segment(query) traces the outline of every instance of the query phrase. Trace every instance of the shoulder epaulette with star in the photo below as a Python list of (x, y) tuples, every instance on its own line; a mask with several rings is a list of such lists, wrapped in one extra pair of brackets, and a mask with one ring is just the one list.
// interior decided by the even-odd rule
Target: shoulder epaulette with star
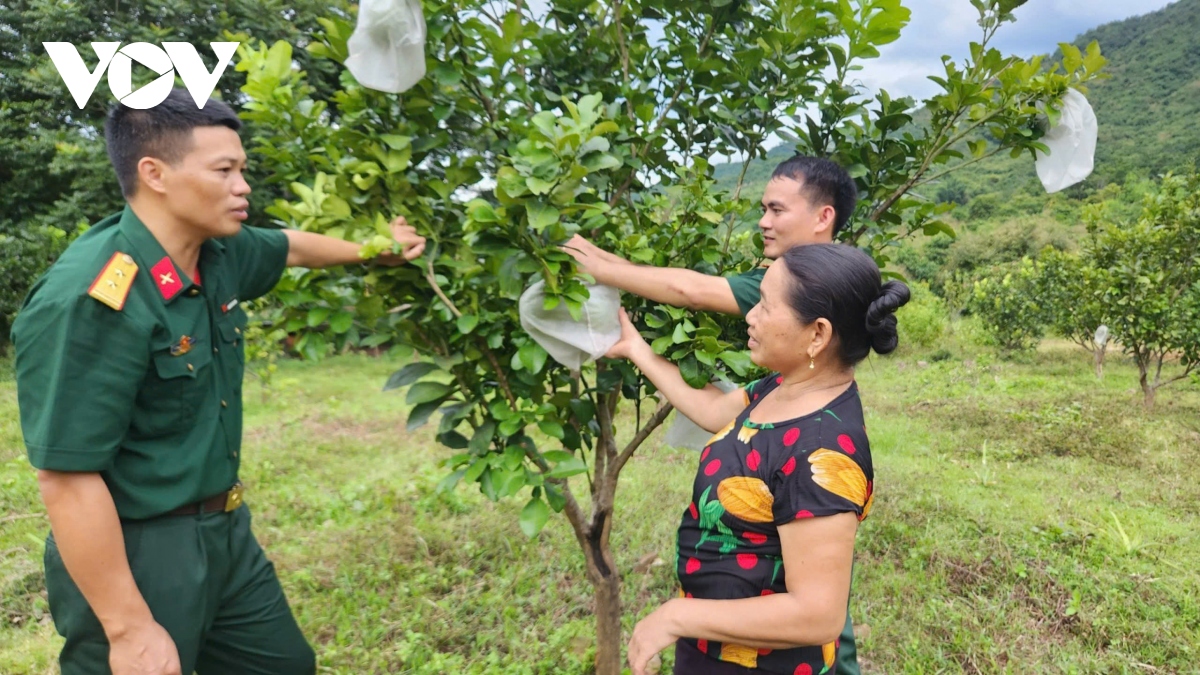
[(98, 275), (88, 291), (89, 296), (117, 311), (122, 310), (139, 268), (133, 258), (127, 254), (116, 252)]

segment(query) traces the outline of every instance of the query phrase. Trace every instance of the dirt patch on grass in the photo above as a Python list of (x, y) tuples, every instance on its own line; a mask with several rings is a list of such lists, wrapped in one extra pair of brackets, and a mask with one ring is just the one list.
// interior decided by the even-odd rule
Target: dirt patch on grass
[(11, 576), (3, 580), (3, 585), (0, 589), (0, 620), (6, 626), (21, 626), (31, 621), (40, 621), (48, 616), (45, 607), (45, 579), (42, 569), (32, 569)]
[(381, 441), (407, 437), (403, 420), (359, 419), (316, 413), (278, 424), (257, 426), (245, 429), (244, 444), (251, 445), (274, 444), (289, 435), (298, 435), (315, 443), (330, 444), (346, 442), (354, 444), (375, 444)]
[(1129, 419), (1128, 405), (1110, 400), (1079, 401), (1067, 399), (1015, 402), (1011, 399), (1000, 401), (976, 398), (963, 400), (932, 400), (913, 407), (911, 413), (920, 417), (932, 427), (954, 432), (969, 433), (973, 441), (967, 453), (981, 454), (983, 441), (988, 441), (990, 456), (1002, 459), (1017, 460), (1047, 455), (1091, 458), (1115, 466), (1134, 466), (1138, 461), (1133, 452), (1145, 440), (1137, 423)]

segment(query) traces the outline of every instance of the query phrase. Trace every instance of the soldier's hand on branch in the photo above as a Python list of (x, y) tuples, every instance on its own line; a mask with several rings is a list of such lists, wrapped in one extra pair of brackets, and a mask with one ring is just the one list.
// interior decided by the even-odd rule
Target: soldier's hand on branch
[(377, 263), (386, 266), (394, 266), (401, 265), (418, 257), (423, 253), (426, 243), (425, 237), (418, 235), (414, 227), (409, 225), (404, 217), (396, 217), (391, 224), (391, 232), (394, 239), (403, 247), (400, 255), (388, 252), (382, 253), (373, 260)]
[(109, 663), (113, 675), (182, 675), (180, 661), (175, 643), (165, 629), (157, 623), (151, 621), (145, 624), (138, 626), (110, 639)]

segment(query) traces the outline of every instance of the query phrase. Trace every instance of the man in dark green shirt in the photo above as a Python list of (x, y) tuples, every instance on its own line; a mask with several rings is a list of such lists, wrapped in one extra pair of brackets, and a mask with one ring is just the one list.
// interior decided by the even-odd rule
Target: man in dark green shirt
[[(763, 257), (773, 261), (793, 246), (817, 243), (830, 243), (852, 215), (857, 202), (857, 190), (853, 180), (842, 167), (827, 159), (796, 155), (776, 167), (762, 197), (763, 216), (758, 223), (763, 235)], [(743, 274), (729, 277), (713, 276), (682, 268), (666, 268), (638, 265), (599, 248), (577, 234), (563, 247), (578, 260), (580, 270), (593, 276), (599, 284), (611, 286), (663, 304), (744, 316), (759, 302), (759, 290), (766, 268), (761, 266)], [(848, 616), (840, 642), (836, 672), (840, 675), (859, 675), (852, 619)]]
[[(244, 304), (270, 291), (289, 265), (317, 268), (360, 262), (359, 245), (310, 233), (244, 228), (249, 188), (242, 175), (246, 163), (234, 110), (216, 100), (199, 110), (186, 90), (177, 89), (160, 105), (146, 111), (114, 106), (105, 128), (108, 151), (127, 202), (124, 211), (101, 221), (76, 240), (33, 288), (13, 326), (21, 423), (30, 461), (36, 469), (52, 529), (45, 552), (46, 582), (52, 615), (65, 643), (59, 659), (64, 675), (303, 674), (316, 672), (314, 655), (295, 622), (274, 571), (252, 534), (237, 471), (241, 455)], [(404, 253), (381, 256), (377, 262), (394, 266), (420, 255), (425, 242), (400, 218), (391, 227)]]

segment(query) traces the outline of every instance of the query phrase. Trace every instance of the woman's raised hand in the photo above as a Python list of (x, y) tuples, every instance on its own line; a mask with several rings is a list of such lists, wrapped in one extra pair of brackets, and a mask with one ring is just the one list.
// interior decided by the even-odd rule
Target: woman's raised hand
[(647, 346), (645, 341), (630, 320), (625, 309), (620, 307), (619, 314), (621, 325), (621, 336), (618, 342), (611, 347), (605, 355), (609, 358), (632, 358), (634, 350), (641, 346)]

